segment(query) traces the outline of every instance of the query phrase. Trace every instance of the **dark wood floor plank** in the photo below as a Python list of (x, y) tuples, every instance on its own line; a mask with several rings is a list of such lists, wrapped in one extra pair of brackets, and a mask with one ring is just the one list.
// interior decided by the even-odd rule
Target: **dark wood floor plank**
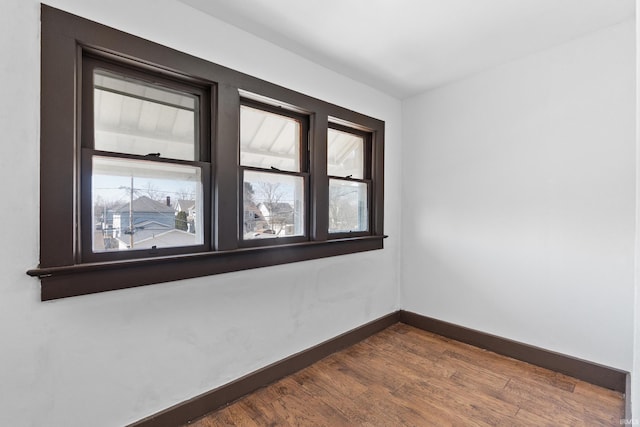
[(331, 355), (311, 366), (255, 392), (190, 424), (197, 427), (230, 426), (401, 426), (556, 426), (560, 425), (599, 426), (619, 425), (624, 415), (624, 401), (620, 393), (604, 389), (567, 376), (398, 323), (351, 347)]
[(388, 390), (377, 386), (372, 388), (369, 392), (353, 402), (353, 404), (361, 408), (370, 408), (367, 412), (367, 419), (370, 423), (375, 425), (396, 426), (412, 426), (433, 425), (442, 426), (455, 425), (456, 420), (458, 423), (463, 420), (457, 416), (451, 417), (449, 412), (430, 403), (424, 404), (420, 401), (403, 398), (399, 398)]
[[(439, 402), (444, 407), (454, 410), (471, 409), (467, 414), (477, 419), (482, 419), (478, 411), (482, 412), (482, 408), (490, 408), (491, 413), (496, 412), (503, 416), (515, 415), (518, 408), (487, 393), (475, 393), (479, 390), (483, 390), (492, 386), (481, 382), (479, 387), (477, 382), (469, 383), (462, 381), (453, 381), (452, 378), (460, 372), (456, 371), (449, 375), (450, 370), (445, 370), (428, 361), (422, 365), (414, 358), (404, 353), (403, 357), (387, 355), (394, 362), (386, 367), (397, 375), (410, 379), (404, 386), (395, 393), (398, 397), (412, 389), (416, 395), (427, 396), (430, 400)], [(506, 383), (501, 381), (493, 385), (494, 390), (502, 389)], [(495, 425), (495, 419), (488, 424)], [(474, 378), (481, 377), (477, 374)]]
[(355, 397), (367, 391), (368, 387), (360, 382), (357, 378), (344, 372), (339, 369), (339, 365), (335, 363), (326, 363), (324, 364), (315, 366), (311, 366), (308, 370), (307, 374), (313, 375), (313, 380), (328, 389), (332, 389), (347, 397)]
[[(486, 388), (500, 390), (508, 383), (509, 377), (491, 370), (486, 369), (485, 367), (455, 359), (447, 356), (443, 353), (435, 355), (432, 359), (416, 356), (410, 352), (398, 352), (396, 351), (386, 357), (396, 361), (396, 363), (415, 369), (422, 378), (426, 372), (432, 378), (438, 378), (443, 376), (449, 379), (455, 376), (467, 378), (475, 383), (480, 389), (482, 385)], [(405, 349), (401, 345), (396, 348)], [(438, 346), (442, 346), (441, 342)]]
[(335, 409), (341, 412), (350, 421), (359, 425), (363, 425), (367, 423), (367, 417), (358, 408), (354, 408), (351, 397), (332, 387), (331, 384), (325, 382), (321, 379), (316, 378), (305, 370), (298, 375), (292, 377), (301, 387), (315, 399), (319, 399), (328, 404), (333, 405)]
[(606, 407), (610, 407), (618, 404), (622, 398), (622, 394), (616, 391), (602, 388), (589, 383), (579, 381), (581, 382), (577, 382), (576, 386), (573, 392), (577, 399), (584, 403), (589, 402)]
[[(524, 363), (515, 359), (508, 358), (489, 351), (474, 347), (461, 343), (456, 343), (452, 345), (455, 349), (443, 351), (445, 356), (452, 359), (456, 359), (469, 362), (472, 365), (477, 365), (478, 358), (484, 360), (483, 367), (494, 372), (497, 371), (508, 377), (515, 375), (521, 371)], [(562, 374), (529, 364), (527, 372), (530, 379), (540, 382), (542, 384), (548, 384), (563, 390), (569, 391), (573, 391), (577, 380)]]
[(505, 391), (519, 396), (518, 403), (521, 407), (537, 414), (546, 414), (551, 413), (559, 419), (566, 417), (567, 421), (574, 425), (588, 420), (595, 425), (609, 425), (614, 422), (619, 424), (622, 414), (614, 412), (610, 413), (603, 412), (594, 401), (588, 402), (580, 401), (583, 399), (576, 399), (576, 394), (560, 391), (556, 391), (551, 385), (544, 386), (537, 383), (526, 378), (512, 378), (508, 385), (505, 387)]
[(261, 396), (272, 405), (273, 409), (278, 416), (285, 420), (285, 425), (302, 425), (325, 426), (330, 427), (343, 425), (347, 425), (349, 421), (343, 414), (336, 410), (334, 406), (329, 405), (301, 389), (298, 385), (290, 376), (277, 382), (274, 387), (267, 387)]
[(560, 424), (558, 419), (553, 416), (553, 414), (548, 414), (538, 415), (521, 408), (515, 417), (515, 421), (513, 425), (523, 426), (542, 427), (557, 427), (563, 424)]
[(350, 352), (344, 354), (344, 358), (338, 362), (340, 367), (339, 369), (352, 375), (362, 383), (370, 387), (374, 385), (379, 385), (390, 391), (397, 389), (406, 383), (408, 379), (397, 376), (383, 368), (372, 369), (375, 363), (375, 357), (361, 358), (352, 355)]

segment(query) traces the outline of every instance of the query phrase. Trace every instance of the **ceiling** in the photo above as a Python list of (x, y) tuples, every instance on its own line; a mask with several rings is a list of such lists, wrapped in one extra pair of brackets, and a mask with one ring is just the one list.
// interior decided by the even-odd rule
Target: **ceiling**
[(178, 0), (184, 3), (298, 54), (312, 61), (400, 98), (405, 98), (511, 60), (554, 46), (632, 17), (635, 13), (635, 0)]

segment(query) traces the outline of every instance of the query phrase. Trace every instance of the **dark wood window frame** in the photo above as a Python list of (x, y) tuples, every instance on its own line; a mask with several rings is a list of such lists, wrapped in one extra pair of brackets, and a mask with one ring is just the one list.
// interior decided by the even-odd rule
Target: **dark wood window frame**
[[(279, 106), (276, 106), (243, 97), (242, 96), (239, 104), (269, 113), (277, 114), (297, 121), (300, 125), (300, 135), (299, 158), (300, 170), (297, 172), (275, 169), (276, 168), (269, 169), (243, 165), (239, 163), (239, 172), (240, 174), (239, 181), (242, 187), (244, 182), (244, 172), (249, 171), (264, 173), (269, 173), (291, 177), (301, 177), (304, 181), (304, 205), (306, 208), (304, 217), (304, 235), (300, 236), (283, 237), (279, 237), (275, 239), (243, 239), (243, 221), (239, 222), (239, 247), (270, 246), (283, 243), (299, 243), (309, 240), (309, 217), (308, 213), (309, 205), (309, 184), (310, 180), (309, 165), (309, 115), (301, 112)], [(239, 197), (241, 218), (244, 218), (244, 202), (243, 197)]]
[(367, 195), (368, 221), (367, 231), (333, 232), (329, 233), (330, 238), (341, 238), (348, 237), (365, 236), (369, 234), (372, 227), (372, 219), (373, 203), (372, 205), (373, 196), (372, 191), (373, 187), (372, 172), (373, 168), (372, 161), (373, 157), (372, 152), (372, 141), (373, 137), (372, 133), (368, 131), (347, 126), (337, 123), (329, 122), (328, 128), (347, 133), (362, 137), (364, 142), (363, 178), (359, 179), (350, 177), (338, 176), (329, 175), (328, 179), (333, 179), (348, 182), (355, 182), (367, 184)]
[[(123, 260), (153, 256), (184, 254), (206, 251), (211, 247), (210, 217), (211, 169), (209, 144), (210, 138), (211, 92), (215, 92), (215, 86), (204, 82), (198, 84), (167, 78), (159, 74), (124, 66), (106, 56), (88, 49), (83, 49), (82, 64), (82, 89), (79, 96), (81, 132), (78, 138), (81, 149), (79, 171), (80, 175), (79, 204), (80, 208), (79, 247), (77, 251), (77, 263)], [(92, 250), (91, 192), (92, 171), (91, 166), (93, 155), (113, 159), (145, 161), (154, 163), (192, 166), (200, 169), (202, 176), (204, 225), (203, 243), (196, 246), (179, 246), (166, 248), (105, 252), (96, 252)], [(94, 86), (92, 76), (96, 70), (104, 70), (162, 88), (195, 94), (199, 100), (198, 113), (198, 123), (196, 135), (194, 160), (190, 161), (164, 158), (159, 152), (157, 157), (100, 151), (94, 148)]]
[[(47, 300), (314, 259), (379, 249), (383, 249), (384, 179), (384, 122), (195, 57), (44, 5), (41, 10), (42, 30), (41, 75), (40, 265), (26, 273), (41, 279), (41, 299)], [(94, 56), (206, 89), (210, 95), (210, 122), (208, 127), (210, 158), (207, 219), (209, 223), (205, 249), (186, 253), (154, 254), (141, 258), (131, 258), (103, 261), (83, 260), (81, 249), (82, 237), (80, 219), (82, 172), (82, 85), (83, 57)], [(239, 164), (239, 132), (240, 106), (243, 98), (252, 97), (277, 109), (295, 107), (295, 111), (306, 116), (309, 124), (307, 162), (306, 228), (308, 236), (301, 240), (244, 245), (239, 238), (242, 190), (241, 171)], [(363, 131), (370, 136), (370, 169), (369, 232), (356, 235), (329, 235), (328, 228), (327, 130), (331, 122)]]

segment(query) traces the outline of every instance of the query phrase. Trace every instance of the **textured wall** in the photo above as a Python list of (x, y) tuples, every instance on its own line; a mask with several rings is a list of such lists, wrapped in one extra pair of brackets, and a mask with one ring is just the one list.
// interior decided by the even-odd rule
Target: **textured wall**
[(132, 422), (213, 388), (397, 309), (400, 202), (400, 102), (361, 84), (341, 76), (174, 1), (134, 1), (61, 0), (48, 3), (59, 8), (386, 121), (387, 127), (386, 230), (385, 250), (358, 254), (42, 303), (39, 299), (39, 282), (24, 273), (38, 264), (38, 174), (39, 160), (39, 3), (33, 0), (10, 0), (3, 2), (0, 17), (0, 94), (0, 130), (0, 182), (4, 182), (1, 198), (11, 206), (0, 213), (4, 226), (0, 248), (0, 341), (0, 426), (87, 426), (115, 426)]

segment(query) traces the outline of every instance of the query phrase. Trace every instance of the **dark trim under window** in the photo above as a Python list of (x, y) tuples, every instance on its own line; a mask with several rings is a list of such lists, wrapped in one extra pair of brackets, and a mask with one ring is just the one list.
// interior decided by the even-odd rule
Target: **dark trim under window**
[[(42, 300), (73, 296), (378, 249), (383, 248), (384, 122), (319, 100), (47, 6), (42, 6), (40, 225), (40, 264), (27, 274), (41, 278)], [(151, 141), (123, 120), (119, 131), (97, 137), (97, 132), (109, 132), (110, 117), (102, 118), (95, 96), (110, 98), (112, 106), (124, 99), (120, 114), (141, 115), (140, 103), (163, 118)], [(356, 137), (345, 149), (350, 157), (358, 157), (356, 166), (339, 161), (339, 167), (357, 172), (344, 175), (328, 162), (328, 133), (332, 128)], [(125, 194), (119, 203), (104, 201), (113, 189)], [(184, 193), (195, 194), (188, 203), (176, 204)], [(185, 193), (179, 186), (182, 181), (194, 185)], [(140, 129), (152, 126), (138, 116)], [(138, 177), (150, 177), (157, 181), (136, 181)], [(123, 104), (138, 105), (137, 111)], [(137, 210), (153, 214), (136, 215)]]

